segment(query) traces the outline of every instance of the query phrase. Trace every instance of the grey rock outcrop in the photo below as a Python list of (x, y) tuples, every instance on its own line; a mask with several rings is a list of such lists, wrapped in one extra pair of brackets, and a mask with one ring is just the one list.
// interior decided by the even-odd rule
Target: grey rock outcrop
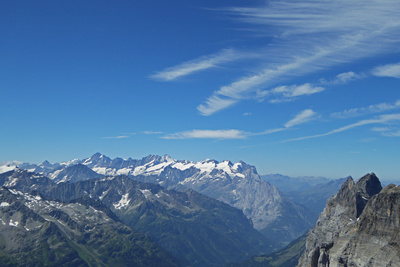
[(304, 267), (365, 266), (400, 266), (400, 236), (398, 232), (400, 225), (400, 187), (391, 184), (382, 190), (381, 184), (375, 174), (371, 173), (363, 177), (356, 183), (349, 177), (336, 196), (328, 200), (326, 207), (320, 216), (316, 226), (308, 234), (306, 246), (306, 250), (299, 261), (298, 266)]

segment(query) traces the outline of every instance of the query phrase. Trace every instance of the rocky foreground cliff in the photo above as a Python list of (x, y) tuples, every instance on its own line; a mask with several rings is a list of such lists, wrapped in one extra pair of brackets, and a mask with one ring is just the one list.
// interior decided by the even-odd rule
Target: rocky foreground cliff
[(379, 180), (374, 173), (366, 175), (355, 183), (352, 178), (348, 178), (336, 195), (328, 200), (327, 204), (316, 225), (309, 233), (306, 243), (306, 249), (299, 261), (299, 267), (368, 266), (400, 266), (400, 186), (390, 185), (383, 189)]

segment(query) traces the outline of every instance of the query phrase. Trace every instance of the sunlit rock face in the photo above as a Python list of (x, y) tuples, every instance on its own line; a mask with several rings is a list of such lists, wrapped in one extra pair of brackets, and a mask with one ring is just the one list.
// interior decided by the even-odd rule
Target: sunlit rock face
[(307, 240), (306, 249), (299, 262), (298, 266), (324, 267), (329, 266), (400, 266), (400, 236), (398, 232), (400, 224), (400, 187), (390, 185), (383, 189), (376, 175), (372, 173), (366, 175), (355, 183), (352, 178), (348, 179), (336, 195), (329, 200), (316, 225), (309, 233)]

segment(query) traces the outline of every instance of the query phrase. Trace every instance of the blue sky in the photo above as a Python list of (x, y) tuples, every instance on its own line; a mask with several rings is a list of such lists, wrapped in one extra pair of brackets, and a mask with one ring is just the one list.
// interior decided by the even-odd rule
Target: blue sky
[(400, 2), (396, 0), (312, 1), (235, 1), (149, 0), (145, 1), (1, 1), (0, 6), (0, 58), (0, 126), (0, 161), (14, 160), (37, 163), (47, 160), (56, 162), (88, 157), (98, 151), (111, 157), (140, 158), (149, 154), (168, 155), (174, 158), (198, 161), (208, 158), (219, 160), (244, 161), (257, 167), (260, 174), (279, 173), (293, 176), (312, 175), (339, 178), (351, 175), (356, 178), (373, 171), (382, 179), (400, 179)]

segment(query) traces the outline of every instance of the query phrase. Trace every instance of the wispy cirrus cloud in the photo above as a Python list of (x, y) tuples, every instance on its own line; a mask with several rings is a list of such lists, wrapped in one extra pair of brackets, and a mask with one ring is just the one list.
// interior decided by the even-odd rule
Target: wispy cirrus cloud
[(130, 136), (125, 135), (121, 135), (119, 136), (105, 137), (101, 137), (101, 139), (120, 139), (129, 138)]
[[(306, 83), (302, 85), (280, 86), (275, 88), (271, 90), (264, 93), (265, 95), (264, 97), (269, 95), (270, 96), (274, 96), (275, 98), (269, 100), (269, 102), (273, 103), (291, 101), (300, 96), (309, 95), (310, 95), (321, 92), (325, 90), (325, 87), (317, 86), (315, 86), (309, 83)], [(260, 95), (259, 91), (257, 94)]]
[(283, 127), (265, 130), (265, 131), (257, 133), (246, 132), (246, 131), (236, 129), (222, 130), (201, 130), (197, 129), (169, 134), (162, 137), (164, 139), (216, 139), (220, 140), (229, 139), (244, 139), (251, 136), (266, 135), (278, 132), (284, 131), (295, 126), (308, 122), (315, 119), (317, 117), (317, 113), (310, 109), (307, 109), (297, 114), (293, 119), (292, 119), (285, 123)]
[(335, 80), (334, 81), (335, 84), (342, 84), (347, 83), (351, 81), (357, 80), (366, 76), (363, 74), (357, 74), (351, 71), (348, 72), (339, 74), (340, 75), (337, 75)]
[[(277, 79), (283, 75), (289, 74), (292, 75), (304, 72), (304, 69), (302, 69), (303, 61), (308, 61), (311, 59), (304, 58), (300, 58), (293, 62), (281, 65), (271, 69), (266, 69), (259, 73), (258, 74), (242, 78), (226, 86), (221, 87), (220, 89), (216, 91), (209, 97), (207, 99), (205, 103), (198, 106), (197, 108), (202, 115), (211, 115), (214, 113), (231, 106), (232, 105), (218, 105), (220, 102), (213, 101), (217, 99), (220, 100), (222, 99), (227, 102), (237, 103), (238, 102), (245, 99), (252, 98), (252, 95), (259, 89), (260, 85), (265, 86), (273, 84), (275, 79)], [(318, 53), (317, 53), (312, 57), (318, 57)]]
[(377, 67), (372, 70), (372, 74), (379, 77), (386, 77), (399, 78), (400, 80), (400, 63), (396, 63), (398, 64), (391, 64), (380, 66)]
[(378, 113), (396, 109), (400, 108), (400, 99), (393, 103), (386, 103), (384, 102), (368, 106), (369, 107), (353, 108), (349, 109), (339, 112), (335, 112), (330, 114), (331, 117), (338, 118), (344, 118), (355, 117), (373, 113)]
[(317, 93), (322, 91), (326, 89), (325, 88), (318, 86), (312, 86), (311, 84), (307, 83), (299, 86), (296, 85), (292, 86), (283, 86), (277, 87), (272, 90), (272, 93), (276, 94), (280, 94), (284, 97), (290, 98), (299, 96), (304, 95), (309, 95)]
[(217, 53), (201, 57), (166, 69), (156, 73), (150, 77), (157, 80), (166, 81), (171, 81), (179, 78), (185, 76), (201, 71), (212, 68), (214, 68), (226, 63), (246, 58), (252, 58), (256, 56), (256, 54), (252, 52), (247, 52), (239, 51), (232, 49), (225, 49)]
[(314, 119), (315, 119), (317, 114), (313, 110), (309, 109), (306, 109), (298, 114), (284, 125), (287, 129), (288, 128), (305, 123)]
[[(287, 78), (311, 73), (340, 64), (351, 62), (356, 59), (368, 57), (383, 53), (392, 51), (397, 48), (400, 42), (400, 18), (398, 14), (400, 7), (400, 2), (396, 0), (372, 0), (367, 2), (359, 0), (349, 1), (341, 1), (304, 0), (300, 1), (268, 1), (264, 6), (252, 8), (246, 7), (237, 7), (229, 8), (222, 11), (243, 22), (251, 24), (260, 32), (271, 37), (273, 41), (268, 44), (263, 57), (260, 57), (260, 62), (264, 62), (264, 67), (254, 74), (246, 75), (227, 85), (221, 87), (213, 92), (206, 102), (198, 106), (200, 113), (207, 116), (231, 106), (232, 105), (221, 105), (212, 99), (219, 99), (230, 100), (235, 103), (250, 98), (249, 96), (283, 81)], [(349, 72), (337, 77), (335, 83), (341, 83), (360, 78), (353, 72)], [(392, 66), (391, 75), (395, 72), (397, 66)], [(374, 73), (383, 73), (382, 69)]]
[(227, 98), (218, 96), (213, 96), (209, 97), (204, 104), (198, 106), (197, 108), (200, 113), (204, 116), (208, 116), (220, 110), (224, 109), (233, 105), (237, 103), (239, 101), (231, 98)]
[(300, 85), (287, 85), (279, 86), (269, 90), (257, 90), (255, 97), (257, 100), (261, 102), (268, 98), (270, 103), (275, 103), (286, 102), (295, 100), (298, 96), (304, 96), (319, 93), (325, 90), (327, 85), (339, 85), (344, 84), (360, 79), (368, 77), (363, 73), (357, 73), (351, 71), (347, 72), (338, 74), (335, 78), (330, 80), (324, 79), (320, 79), (319, 83), (315, 84), (307, 83)]
[(195, 130), (185, 131), (167, 135), (161, 138), (166, 139), (222, 139), (243, 139), (247, 137), (248, 135), (249, 134), (243, 131), (234, 129), (224, 130), (199, 130)]
[(398, 114), (389, 114), (381, 115), (375, 118), (371, 119), (362, 120), (355, 123), (344, 126), (330, 131), (325, 133), (315, 135), (300, 137), (286, 140), (282, 142), (285, 142), (296, 141), (308, 139), (317, 138), (327, 136), (334, 134), (340, 133), (354, 128), (372, 124), (383, 124), (391, 122), (395, 122), (400, 121), (400, 113), (396, 113)]
[(269, 129), (260, 133), (255, 133), (251, 135), (266, 135), (283, 131), (287, 130), (295, 126), (297, 126), (308, 122), (314, 120), (318, 117), (318, 114), (311, 109), (307, 109), (302, 111), (295, 115), (292, 119), (288, 121), (281, 127), (277, 128)]
[(162, 134), (165, 132), (159, 131), (154, 131), (146, 130), (148, 131), (143, 131), (144, 134), (149, 135), (158, 134)]
[(379, 132), (386, 132), (392, 130), (388, 127), (374, 127), (370, 130), (372, 131)]
[(382, 136), (391, 137), (399, 137), (400, 135), (400, 130), (391, 128), (392, 127), (374, 127), (370, 130), (372, 131), (381, 133)]
[[(274, 27), (265, 33), (271, 35), (279, 35), (284, 36), (321, 34), (340, 35), (355, 31), (362, 32), (379, 29), (383, 31), (390, 26), (397, 25), (398, 21), (396, 15), (399, 9), (399, 3), (395, 0), (371, 0), (367, 2), (359, 0), (355, 0), (350, 2), (344, 1), (335, 1), (327, 2), (323, 0), (305, 0), (293, 2), (285, 1), (269, 1), (266, 5), (259, 7), (234, 7), (225, 10), (247, 23), (263, 25), (273, 25)], [(392, 21), (387, 21), (389, 17), (395, 19)]]
[(398, 131), (384, 132), (382, 134), (383, 136), (392, 137), (400, 137), (400, 130), (396, 130)]
[(341, 73), (337, 75), (334, 79), (330, 80), (322, 79), (320, 81), (321, 85), (337, 85), (344, 84), (360, 79), (365, 78), (368, 76), (364, 73), (356, 73), (352, 71), (348, 71), (348, 72)]

